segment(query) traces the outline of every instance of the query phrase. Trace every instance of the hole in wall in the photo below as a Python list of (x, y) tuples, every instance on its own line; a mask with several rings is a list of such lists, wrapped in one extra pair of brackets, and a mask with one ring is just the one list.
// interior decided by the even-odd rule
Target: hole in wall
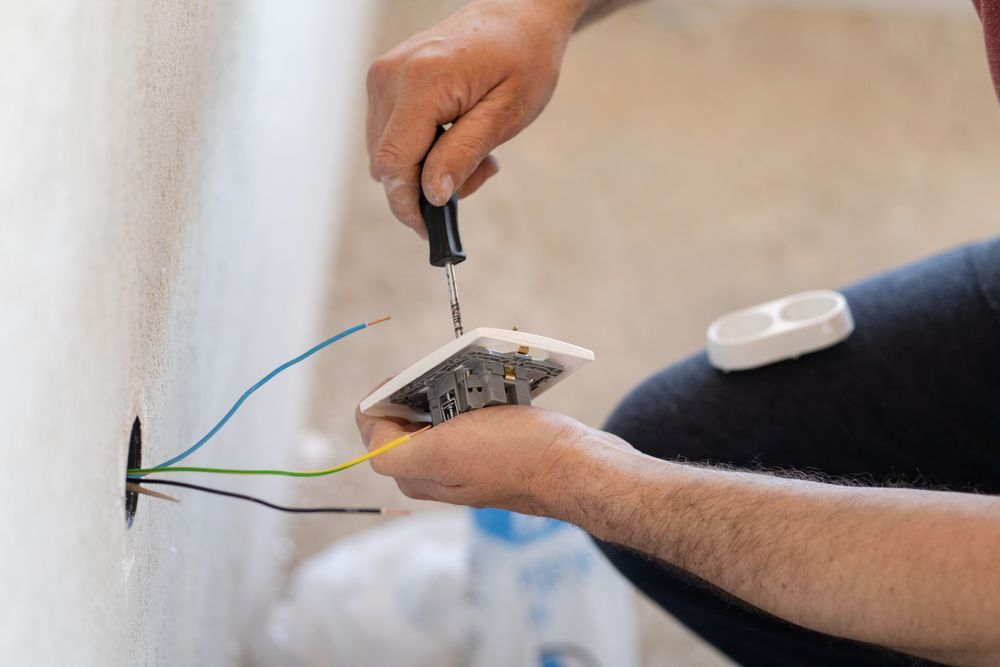
[[(132, 425), (129, 441), (126, 468), (141, 468), (142, 464), (142, 445), (141, 422), (137, 416)], [(137, 509), (139, 494), (126, 489), (125, 494), (125, 519), (127, 528), (131, 528)]]

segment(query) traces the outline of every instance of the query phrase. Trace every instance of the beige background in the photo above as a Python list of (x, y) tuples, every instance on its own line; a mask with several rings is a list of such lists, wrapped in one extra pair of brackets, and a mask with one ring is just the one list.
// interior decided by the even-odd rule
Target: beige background
[[(945, 13), (865, 13), (831, 8), (733, 7), (661, 2), (634, 7), (577, 35), (568, 52), (560, 88), (538, 122), (498, 152), (502, 173), (460, 208), (469, 260), (458, 268), (466, 326), (512, 326), (580, 344), (595, 349), (599, 363), (545, 397), (542, 404), (598, 426), (627, 389), (656, 369), (700, 348), (709, 320), (731, 309), (808, 288), (835, 287), (903, 262), (996, 232), (999, 224), (997, 175), (1000, 168), (1000, 113), (988, 78), (980, 29), (971, 9)], [(354, 174), (330, 290), (327, 329), (332, 332), (364, 319), (392, 313), (394, 321), (364, 334), (364, 345), (322, 356), (316, 366), (315, 432), (297, 452), (302, 464), (310, 464), (354, 453), (360, 445), (352, 424), (352, 408), (370, 386), (450, 339), (446, 289), (441, 271), (427, 266), (424, 244), (390, 218), (380, 186), (368, 179), (359, 126)], [(427, 507), (401, 498), (391, 482), (358, 468), (333, 480), (310, 481), (301, 486), (305, 500)], [(672, 627), (667, 617), (646, 607), (643, 614), (646, 664), (720, 664), (720, 659)], [(454, 2), (388, 0), (382, 7), (374, 54), (437, 20)], [(294, 524), (298, 556), (311, 554), (339, 535), (373, 523), (361, 519), (348, 522), (304, 521)]]

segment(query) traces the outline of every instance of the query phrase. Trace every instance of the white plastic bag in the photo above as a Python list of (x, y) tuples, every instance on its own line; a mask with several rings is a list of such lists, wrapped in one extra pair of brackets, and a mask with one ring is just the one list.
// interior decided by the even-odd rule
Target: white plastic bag
[(456, 511), (418, 515), (391, 522), (339, 541), (325, 551), (305, 561), (295, 573), (288, 596), (274, 604), (267, 617), (264, 630), (255, 638), (252, 648), (252, 664), (263, 666), (309, 666), (382, 667), (388, 665), (403, 667), (440, 667), (463, 664), (471, 622), (467, 597), (469, 520), (465, 511)]
[(473, 667), (633, 667), (639, 663), (633, 594), (630, 587), (582, 530), (556, 520), (491, 509), (471, 509), (473, 519), (470, 582), (474, 613), (470, 654)]
[(252, 640), (252, 663), (259, 666), (442, 667), (471, 665), (478, 667), (635, 667), (639, 659), (631, 589), (581, 530), (562, 522), (496, 510), (455, 511), (411, 516), (350, 536), (303, 563), (294, 575), (288, 596), (273, 604), (263, 630)]

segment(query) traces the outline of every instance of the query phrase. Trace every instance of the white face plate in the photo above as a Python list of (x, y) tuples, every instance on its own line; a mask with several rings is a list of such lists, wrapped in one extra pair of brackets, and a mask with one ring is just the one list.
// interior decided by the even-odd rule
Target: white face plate
[(851, 311), (844, 295), (833, 290), (814, 290), (800, 293), (733, 312), (718, 319), (711, 324), (707, 333), (707, 350), (710, 364), (724, 371), (747, 370), (790, 359), (833, 346), (847, 338), (855, 330)]
[(594, 360), (593, 351), (561, 341), (525, 332), (491, 328), (476, 328), (453, 340), (429, 354), (374, 391), (360, 403), (362, 413), (373, 416), (401, 417), (413, 421), (430, 421), (429, 412), (420, 412), (408, 406), (390, 402), (392, 395), (412, 382), (431, 372), (446, 361), (470, 348), (485, 348), (490, 351), (503, 354), (514, 353), (527, 348), (526, 356), (536, 361), (558, 365), (563, 369), (561, 373), (536, 387), (531, 392), (532, 399), (562, 381), (568, 376)]

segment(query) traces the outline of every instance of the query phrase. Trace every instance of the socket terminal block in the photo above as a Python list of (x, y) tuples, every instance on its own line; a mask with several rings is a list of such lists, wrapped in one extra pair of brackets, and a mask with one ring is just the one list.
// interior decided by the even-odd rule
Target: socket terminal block
[(418, 412), (429, 413), (434, 426), (471, 410), (496, 405), (530, 405), (532, 392), (563, 372), (562, 366), (548, 361), (539, 361), (522, 352), (498, 353), (483, 347), (470, 347), (450, 357), (391, 395), (390, 402), (408, 407)]

